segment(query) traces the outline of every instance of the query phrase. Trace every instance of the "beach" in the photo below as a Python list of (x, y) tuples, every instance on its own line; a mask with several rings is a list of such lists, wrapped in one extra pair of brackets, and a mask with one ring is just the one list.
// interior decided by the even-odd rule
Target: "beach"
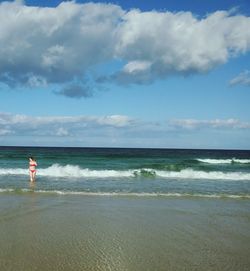
[(249, 270), (250, 262), (249, 254), (250, 248), (250, 201), (239, 199), (226, 199), (178, 197), (165, 197), (107, 196), (59, 195), (32, 193), (6, 193), (0, 194), (0, 270), (26, 270), (131, 270)]
[[(7, 271), (55, 271), (85, 270), (102, 271), (110, 270), (119, 271), (186, 271), (249, 270), (250, 262), (249, 254), (250, 250), (250, 151), (163, 149), (125, 149), (103, 148), (80, 148), (0, 147), (0, 270)], [(33, 154), (38, 162), (36, 183), (29, 183), (28, 159)]]
[(154, 1), (100, 0), (96, 1), (64, 0), (51, 1), (21, 0), (2, 0), (0, 4), (0, 97), (0, 271), (250, 271), (250, 65), (250, 0), (210, 1)]

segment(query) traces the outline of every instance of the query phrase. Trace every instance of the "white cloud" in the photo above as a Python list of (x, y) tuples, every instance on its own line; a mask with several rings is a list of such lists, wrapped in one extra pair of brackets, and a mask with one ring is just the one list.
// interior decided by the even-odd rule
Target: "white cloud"
[(10, 133), (21, 135), (25, 134), (30, 135), (34, 134), (37, 135), (44, 135), (67, 136), (73, 133), (77, 134), (87, 129), (89, 131), (98, 130), (102, 130), (108, 128), (116, 129), (123, 128), (133, 127), (137, 121), (133, 119), (123, 115), (97, 116), (33, 116), (14, 114), (4, 113), (0, 113), (0, 134), (3, 135)]
[(156, 137), (160, 135), (164, 136), (164, 134), (182, 129), (194, 130), (195, 129), (220, 129), (224, 130), (233, 129), (238, 129), (243, 130), (250, 129), (250, 122), (246, 122), (235, 119), (222, 119), (208, 120), (186, 119), (178, 119), (170, 120), (164, 123), (148, 121), (144, 121), (136, 119), (123, 115), (95, 116), (33, 116), (5, 113), (0, 113), (0, 135), (3, 136), (11, 134), (19, 136), (22, 135), (30, 135), (43, 136), (47, 135), (52, 136), (76, 136), (83, 135), (88, 137), (92, 134), (94, 135), (107, 136), (110, 134), (117, 134), (121, 133), (129, 138), (134, 136), (147, 137)]
[(237, 85), (241, 85), (250, 86), (250, 72), (249, 70), (245, 70), (245, 71), (241, 73), (230, 81), (229, 84), (232, 86)]
[(170, 126), (178, 128), (188, 129), (207, 128), (215, 128), (234, 129), (250, 129), (250, 122), (243, 122), (239, 120), (235, 119), (230, 119), (222, 120), (224, 119), (206, 120), (186, 119), (175, 119), (177, 120), (172, 120), (169, 122)]
[(64, 47), (59, 45), (55, 45), (47, 49), (47, 50), (43, 56), (42, 57), (42, 66), (44, 66), (46, 68), (59, 68), (60, 65), (63, 65), (64, 58), (66, 57), (66, 51)]
[(69, 131), (68, 130), (61, 127), (56, 131), (56, 135), (59, 136), (69, 136)]
[(150, 68), (151, 64), (151, 62), (147, 61), (132, 61), (128, 63), (124, 66), (123, 71), (126, 73), (134, 73), (147, 70)]
[[(106, 79), (115, 81), (123, 84), (134, 83), (149, 83), (159, 78), (164, 78), (172, 74), (186, 74), (207, 72), (217, 66), (225, 63), (231, 58), (250, 50), (250, 18), (243, 15), (232, 14), (226, 11), (217, 11), (203, 18), (197, 18), (190, 12), (181, 12), (177, 13), (152, 11), (144, 12), (137, 10), (125, 11), (118, 5), (99, 3), (90, 3), (82, 4), (71, 1), (63, 2), (55, 8), (27, 6), (20, 1), (15, 2), (1, 2), (0, 7), (0, 81), (12, 86), (21, 85), (33, 87), (56, 83), (69, 85), (75, 80), (81, 84), (86, 73), (97, 64), (101, 64), (118, 58), (126, 63), (122, 69)], [(83, 92), (61, 91), (60, 94), (72, 97), (76, 93), (76, 97), (89, 97), (85, 90), (89, 88), (85, 86)]]
[[(147, 61), (150, 65), (150, 72), (146, 71), (149, 82), (157, 78), (163, 78), (174, 73), (180, 74), (199, 73), (206, 72), (221, 64), (225, 63), (232, 57), (250, 50), (250, 34), (249, 30), (250, 24), (250, 18), (240, 15), (231, 16), (229, 12), (224, 11), (220, 11), (213, 13), (202, 19), (197, 19), (192, 13), (188, 12), (170, 13), (172, 12), (142, 12), (139, 10), (132, 10), (123, 16), (124, 21), (118, 28), (118, 42), (116, 48), (116, 53), (120, 58), (125, 59), (132, 63), (137, 61), (142, 62)], [(116, 79), (121, 81), (123, 75), (133, 83), (138, 81), (138, 76), (135, 74), (129, 74), (131, 70), (125, 69), (121, 72), (118, 72)], [(141, 82), (146, 82), (143, 76)]]
[(171, 120), (164, 122), (144, 121), (123, 115), (97, 116), (35, 116), (12, 114), (11, 113), (0, 113), (0, 143), (3, 145), (20, 145), (59, 146), (73, 146), (140, 147), (189, 147), (224, 148), (245, 148), (249, 149), (249, 144), (250, 122), (233, 119), (217, 119), (211, 120), (181, 119)]
[(114, 32), (116, 30), (117, 20), (122, 17), (123, 11), (119, 6), (108, 4), (95, 3), (79, 4), (72, 2), (63, 2), (56, 7), (51, 8), (26, 6), (20, 2), (4, 2), (0, 4), (0, 78), (7, 83), (13, 82), (17, 84), (27, 83), (30, 74), (44, 78), (49, 83), (71, 82), (76, 76), (80, 80), (87, 69), (93, 65), (103, 62), (112, 58), (113, 54)]
[(7, 129), (4, 129), (0, 128), (0, 136), (4, 136), (12, 133), (11, 130)]
[(128, 126), (133, 125), (134, 122), (135, 121), (126, 116), (120, 115), (110, 115), (112, 116), (108, 116), (97, 118), (96, 120), (98, 124), (103, 125), (109, 125), (117, 127), (124, 127)]

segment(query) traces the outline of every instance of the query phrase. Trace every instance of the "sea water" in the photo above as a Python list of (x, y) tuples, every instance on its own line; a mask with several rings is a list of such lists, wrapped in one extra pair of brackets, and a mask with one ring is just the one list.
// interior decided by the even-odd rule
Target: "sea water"
[[(240, 198), (250, 198), (250, 151), (238, 150), (199, 150), (177, 149), (141, 149), (119, 148), (65, 148), (43, 147), (0, 147), (0, 193), (31, 193), (68, 194), (123, 196), (193, 197)], [(38, 162), (36, 183), (31, 186), (29, 181), (28, 156), (34, 156)]]
[[(203, 271), (249, 270), (250, 262), (249, 255), (250, 233), (250, 151), (148, 149), (62, 148), (0, 147), (0, 270), (9, 271), (15, 270), (36, 271), (56, 270), (61, 271), (85, 270), (102, 271), (106, 270), (123, 271), (153, 270), (162, 271), (196, 270)], [(29, 182), (28, 157), (32, 155), (37, 159), (37, 179), (34, 185)]]

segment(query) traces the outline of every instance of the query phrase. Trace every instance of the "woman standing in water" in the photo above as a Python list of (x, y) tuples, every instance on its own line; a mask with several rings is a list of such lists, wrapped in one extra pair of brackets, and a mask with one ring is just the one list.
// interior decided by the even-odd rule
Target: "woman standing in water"
[(36, 174), (36, 169), (37, 163), (34, 157), (29, 157), (29, 168), (30, 180), (31, 182), (35, 182)]

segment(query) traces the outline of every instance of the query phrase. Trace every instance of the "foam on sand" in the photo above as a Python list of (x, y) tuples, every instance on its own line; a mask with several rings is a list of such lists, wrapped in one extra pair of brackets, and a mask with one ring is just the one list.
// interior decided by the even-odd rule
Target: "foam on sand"
[(149, 193), (141, 192), (135, 193), (137, 192), (98, 192), (80, 191), (76, 191), (54, 190), (34, 190), (25, 188), (17, 189), (9, 188), (1, 189), (0, 187), (0, 193), (27, 193), (48, 194), (52, 194), (65, 196), (70, 195), (93, 196), (119, 197), (174, 197), (190, 197), (213, 198), (221, 198), (244, 199), (250, 199), (250, 194), (212, 194), (192, 193), (159, 193), (153, 192)]

